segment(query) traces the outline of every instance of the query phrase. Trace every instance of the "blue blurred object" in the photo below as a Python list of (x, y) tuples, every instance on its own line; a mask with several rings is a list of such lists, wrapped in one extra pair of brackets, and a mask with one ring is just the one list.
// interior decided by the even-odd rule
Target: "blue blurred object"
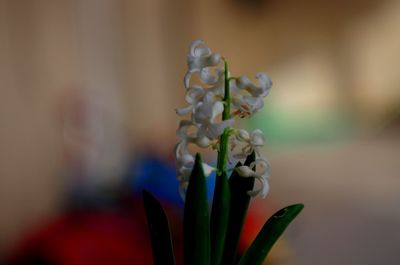
[[(179, 183), (176, 178), (176, 169), (174, 163), (163, 158), (152, 154), (145, 154), (140, 157), (138, 157), (133, 161), (128, 170), (129, 184), (135, 193), (140, 192), (144, 189), (149, 191), (156, 196), (159, 200), (183, 207), (184, 203), (179, 194)], [(215, 174), (211, 174), (207, 179), (207, 194), (209, 201), (211, 201), (215, 182)]]

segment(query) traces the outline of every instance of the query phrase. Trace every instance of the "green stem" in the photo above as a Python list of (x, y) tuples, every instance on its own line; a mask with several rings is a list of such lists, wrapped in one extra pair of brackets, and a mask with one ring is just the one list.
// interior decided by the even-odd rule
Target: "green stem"
[[(222, 261), (229, 215), (230, 203), (230, 194), (227, 171), (228, 147), (229, 133), (230, 129), (226, 128), (220, 138), (220, 144), (218, 153), (217, 172), (211, 216), (211, 225), (210, 229), (211, 235), (211, 265), (220, 265)], [(225, 63), (225, 77), (224, 110), (221, 118), (227, 121), (230, 117), (230, 101), (228, 67), (226, 60)]]
[[(227, 173), (227, 167), (228, 151), (229, 129), (230, 128), (226, 128), (220, 138), (220, 147), (218, 155), (217, 171), (219, 176), (223, 173)], [(224, 100), (224, 110), (222, 116), (222, 120), (226, 120), (230, 119), (230, 86), (229, 82), (230, 80), (227, 61), (224, 61), (225, 71)]]

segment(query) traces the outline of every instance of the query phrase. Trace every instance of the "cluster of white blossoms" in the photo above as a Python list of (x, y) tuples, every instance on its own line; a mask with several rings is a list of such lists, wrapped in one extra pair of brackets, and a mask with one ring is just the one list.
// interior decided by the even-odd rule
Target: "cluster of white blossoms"
[[(264, 73), (257, 73), (258, 85), (253, 84), (247, 76), (241, 76), (236, 78), (225, 76), (224, 60), (220, 54), (212, 52), (201, 39), (192, 43), (187, 59), (188, 70), (184, 78), (184, 85), (186, 89), (186, 100), (188, 106), (176, 109), (176, 113), (180, 116), (190, 116), (190, 119), (181, 120), (177, 132), (178, 142), (175, 148), (175, 152), (177, 167), (177, 177), (180, 183), (180, 191), (183, 198), (184, 196), (195, 161), (194, 155), (189, 152), (188, 145), (192, 144), (202, 148), (218, 148), (221, 136), (225, 129), (229, 129), (229, 143), (233, 158), (244, 159), (254, 151), (256, 155), (255, 161), (249, 166), (240, 166), (235, 169), (241, 177), (253, 177), (261, 183), (260, 187), (247, 193), (252, 196), (259, 195), (265, 197), (268, 192), (269, 165), (266, 159), (262, 158), (259, 149), (264, 145), (265, 141), (262, 131), (257, 129), (250, 133), (243, 129), (233, 129), (234, 117), (242, 118), (251, 116), (262, 108), (264, 104), (263, 100), (269, 93), (272, 83), (268, 76)], [(223, 120), (221, 116), (227, 103), (224, 98), (226, 79), (229, 83), (230, 103), (230, 119)], [(217, 169), (203, 162), (204, 173), (208, 176)]]

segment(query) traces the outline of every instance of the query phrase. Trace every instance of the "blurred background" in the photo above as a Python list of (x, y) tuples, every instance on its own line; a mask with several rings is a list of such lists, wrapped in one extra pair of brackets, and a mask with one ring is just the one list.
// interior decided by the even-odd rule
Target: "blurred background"
[[(223, 54), (229, 61), (232, 75), (246, 74), (253, 77), (259, 71), (266, 71), (275, 83), (263, 109), (253, 120), (243, 120), (243, 126), (263, 129), (267, 137), (267, 145), (264, 151), (272, 166), (271, 191), (266, 200), (256, 199), (252, 207), (252, 218), (263, 220), (273, 211), (290, 203), (303, 202), (307, 207), (289, 229), (284, 240), (275, 249), (270, 264), (321, 265), (352, 264), (400, 264), (400, 0), (339, 0), (333, 1), (319, 0), (296, 1), (292, 0), (151, 0), (147, 1), (131, 0), (0, 0), (0, 257), (23, 252), (25, 241), (37, 242), (29, 236), (51, 223), (64, 222), (76, 213), (86, 215), (83, 228), (99, 221), (115, 223), (115, 205), (127, 204), (134, 208), (141, 204), (120, 198), (133, 197), (143, 187), (150, 187), (160, 197), (178, 209), (180, 205), (175, 188), (172, 151), (179, 119), (173, 109), (184, 105), (183, 76), (186, 70), (186, 56), (190, 42), (203, 38), (213, 51)], [(146, 183), (146, 174), (156, 175), (160, 172), (169, 172), (170, 177), (156, 183)], [(95, 218), (105, 212), (111, 216)], [(97, 211), (86, 216), (88, 209)]]

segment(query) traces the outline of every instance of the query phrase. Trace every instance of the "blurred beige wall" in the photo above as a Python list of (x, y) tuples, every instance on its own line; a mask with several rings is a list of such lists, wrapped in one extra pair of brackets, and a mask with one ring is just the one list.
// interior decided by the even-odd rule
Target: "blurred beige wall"
[(0, 134), (0, 207), (1, 211), (0, 220), (0, 245), (20, 234), (27, 225), (36, 223), (57, 211), (62, 194), (61, 181), (63, 162), (63, 149), (62, 124), (58, 95), (60, 91), (70, 85), (73, 80), (79, 78), (79, 71), (77, 63), (76, 43), (72, 37), (74, 28), (68, 19), (71, 13), (71, 7), (66, 2), (62, 5), (48, 5), (34, 1), (0, 1), (0, 28), (1, 48), (0, 73), (1, 77), (0, 118), (1, 129)]
[[(175, 6), (171, 6), (163, 1), (85, 1), (81, 0), (65, 1), (40, 0), (34, 1), (12, 0), (8, 1), (0, 0), (0, 71), (1, 79), (0, 114), (0, 248), (37, 223), (55, 214), (63, 201), (66, 186), (65, 171), (71, 162), (70, 152), (74, 156), (79, 151), (88, 157), (77, 157), (85, 160), (88, 168), (92, 162), (102, 165), (113, 159), (114, 163), (109, 163), (105, 167), (97, 166), (98, 171), (120, 169), (128, 151), (126, 145), (131, 148), (149, 137), (157, 138), (161, 128), (174, 131), (175, 122), (173, 109), (181, 100), (175, 97), (176, 91), (182, 91), (181, 80), (185, 66), (186, 45), (193, 39), (191, 25), (183, 23), (190, 15), (190, 1), (176, 1)], [(83, 102), (92, 101), (108, 118), (89, 115), (90, 119), (103, 119), (96, 125), (114, 128), (109, 137), (99, 141), (109, 141), (106, 145), (99, 144), (101, 148), (84, 147), (79, 150), (65, 141), (65, 120), (75, 103), (69, 106), (70, 102)], [(93, 151), (106, 153), (105, 157), (92, 156)], [(176, 16), (178, 5), (184, 15)], [(99, 136), (96, 132), (88, 138)]]

